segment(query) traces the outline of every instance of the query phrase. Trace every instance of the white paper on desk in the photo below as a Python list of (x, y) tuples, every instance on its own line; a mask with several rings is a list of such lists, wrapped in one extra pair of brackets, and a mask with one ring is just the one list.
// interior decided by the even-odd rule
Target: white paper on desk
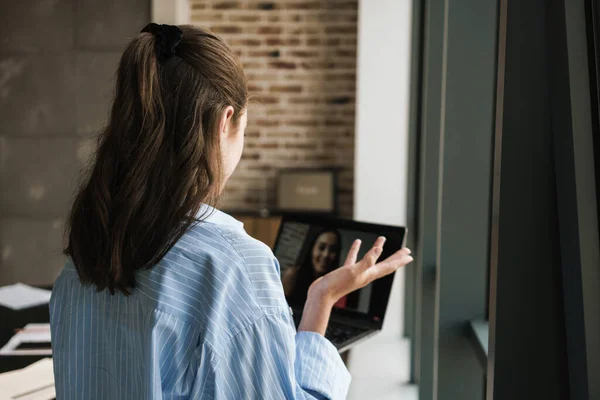
[(16, 310), (18, 310), (43, 304), (48, 304), (51, 296), (51, 291), (43, 289), (32, 287), (28, 285), (19, 283), (7, 286), (0, 287), (0, 305)]
[(56, 397), (54, 382), (53, 366), (51, 358), (45, 358), (30, 365), (22, 369), (0, 374), (0, 400), (49, 400)]
[(26, 325), (23, 329), (17, 332), (0, 350), (0, 355), (51, 355), (52, 351), (51, 348), (45, 349), (17, 349), (23, 343), (42, 343), (46, 342), (50, 343), (51, 341), (50, 325), (46, 323), (32, 323)]

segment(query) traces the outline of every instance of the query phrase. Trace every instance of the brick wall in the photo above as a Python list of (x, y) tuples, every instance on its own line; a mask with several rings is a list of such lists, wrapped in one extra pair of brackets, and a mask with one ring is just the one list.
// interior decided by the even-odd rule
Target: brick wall
[(252, 1), (192, 0), (192, 23), (208, 28), (225, 39), (239, 55), (246, 71), (253, 100), (249, 108), (249, 120), (244, 154), (237, 170), (228, 183), (223, 199), (223, 207), (230, 209), (252, 209), (275, 205), (275, 179), (277, 169), (303, 167), (340, 167), (338, 202), (343, 216), (352, 216), (354, 148), (357, 12), (357, 0)]

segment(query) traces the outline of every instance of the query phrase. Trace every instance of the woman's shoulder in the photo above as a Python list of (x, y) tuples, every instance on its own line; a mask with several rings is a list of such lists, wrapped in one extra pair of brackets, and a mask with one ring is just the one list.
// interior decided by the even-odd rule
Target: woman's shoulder
[(243, 261), (260, 258), (265, 260), (274, 261), (275, 257), (271, 249), (264, 243), (252, 237), (241, 227), (234, 227), (208, 223), (200, 223), (193, 227), (187, 234), (192, 238), (202, 238), (214, 244), (235, 254)]
[(189, 229), (178, 241), (174, 247), (188, 250), (188, 253), (206, 256), (212, 256), (218, 260), (222, 260), (228, 263), (235, 262), (236, 264), (242, 262), (239, 252), (234, 247), (230, 238), (231, 234), (223, 230), (219, 225), (208, 223), (199, 223)]
[[(258, 306), (277, 307), (282, 306), (287, 307), (281, 282), (279, 264), (271, 249), (264, 243), (250, 236), (242, 229), (231, 228), (226, 226), (206, 223), (208, 224), (199, 224), (192, 228), (179, 242), (189, 250), (192, 249), (192, 253), (187, 257), (214, 257), (217, 264), (225, 265), (229, 275), (235, 275), (233, 282), (239, 285), (247, 286), (251, 299), (245, 299), (255, 301)], [(197, 247), (187, 247), (191, 243)]]

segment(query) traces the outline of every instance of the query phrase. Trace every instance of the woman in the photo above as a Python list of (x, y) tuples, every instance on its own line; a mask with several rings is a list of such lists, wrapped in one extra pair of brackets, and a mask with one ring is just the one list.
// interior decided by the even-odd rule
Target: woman
[[(301, 252), (304, 261), (301, 265), (288, 267), (283, 274), (282, 281), (286, 297), (292, 305), (300, 305), (305, 303), (309, 286), (317, 279), (322, 276), (341, 266), (340, 259), (341, 236), (337, 230), (325, 229), (319, 231), (309, 243), (305, 250)], [(346, 296), (337, 301), (334, 305), (336, 307), (345, 307), (347, 298)]]
[(75, 198), (68, 222), (67, 264), (55, 283), (50, 306), (54, 366), (57, 398), (160, 399), (271, 399), (344, 398), (351, 379), (334, 347), (323, 336), (333, 303), (344, 295), (410, 262), (407, 249), (376, 265), (384, 241), (381, 237), (364, 259), (356, 263), (357, 242), (350, 251), (344, 267), (322, 277), (310, 286), (302, 322), (296, 333), (278, 276), (279, 265), (268, 247), (246, 235), (241, 223), (214, 208), (225, 183), (239, 162), (243, 146), (248, 96), (245, 76), (236, 56), (221, 39), (200, 28), (150, 24), (129, 43), (121, 58), (117, 73), (115, 96), (108, 124), (100, 135), (97, 152), (88, 176)]

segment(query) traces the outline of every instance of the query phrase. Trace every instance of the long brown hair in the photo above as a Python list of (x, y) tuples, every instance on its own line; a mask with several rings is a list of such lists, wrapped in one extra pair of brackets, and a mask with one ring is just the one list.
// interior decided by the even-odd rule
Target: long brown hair
[(99, 136), (95, 160), (73, 203), (66, 230), (67, 245), (64, 251), (74, 262), (82, 283), (95, 285), (98, 290), (109, 289), (111, 293), (118, 291), (128, 294), (135, 285), (135, 270), (153, 267), (194, 223), (203, 203), (216, 206), (223, 179), (218, 119), (228, 105), (234, 108), (233, 124), (237, 124), (248, 100), (246, 79), (239, 60), (223, 40), (198, 27), (179, 26), (183, 34), (174, 56), (164, 60), (157, 58), (155, 36), (150, 33), (141, 33), (131, 41), (122, 55), (117, 72), (115, 95), (108, 123)]

